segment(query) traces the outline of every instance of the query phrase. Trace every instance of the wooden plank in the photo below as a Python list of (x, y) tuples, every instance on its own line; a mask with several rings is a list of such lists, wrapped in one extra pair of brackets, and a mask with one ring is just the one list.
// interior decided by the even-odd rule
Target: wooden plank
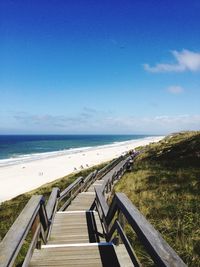
[(103, 215), (105, 218), (108, 212), (109, 208), (109, 207), (103, 195), (102, 196), (102, 192), (101, 189), (97, 188), (95, 188), (96, 196), (96, 201), (100, 206), (101, 209), (103, 213)]
[[(48, 260), (48, 257), (46, 260), (40, 261), (42, 260), (36, 261), (31, 261), (31, 264), (28, 266), (68, 266), (66, 267), (71, 266), (91, 266), (102, 266), (100, 258), (92, 259), (93, 258), (86, 259), (84, 258), (80, 259), (74, 258), (76, 259), (68, 259), (64, 257), (62, 258), (58, 257), (60, 258), (51, 259), (53, 260)], [(83, 262), (84, 260), (84, 264)]]
[(83, 245), (72, 247), (54, 247), (48, 248), (46, 245), (41, 251), (37, 251), (37, 253), (34, 253), (33, 257), (29, 266), (31, 267), (40, 266), (53, 266), (80, 267), (82, 266), (95, 267), (99, 266), (104, 267), (120, 267), (113, 245), (109, 243), (103, 243), (101, 246), (101, 243), (96, 243), (93, 245), (87, 244), (87, 246)]
[(116, 229), (119, 234), (125, 247), (127, 252), (129, 256), (129, 261), (131, 258), (132, 264), (133, 262), (134, 267), (139, 267), (141, 266), (139, 261), (131, 245), (122, 228), (118, 221), (119, 220), (115, 220), (115, 222), (112, 227), (109, 234), (109, 241)]
[(84, 184), (83, 187), (85, 191), (87, 190), (89, 186), (93, 183), (96, 177), (98, 171), (96, 170), (94, 171), (87, 176), (84, 180)]
[(82, 183), (83, 183), (83, 177), (80, 177), (78, 178), (64, 190), (60, 193), (59, 201), (60, 200), (61, 200), (69, 194), (74, 188), (78, 186)]
[(87, 225), (86, 213), (73, 214), (67, 213), (59, 213), (55, 215), (54, 223), (52, 228), (51, 235), (49, 240), (49, 244), (58, 243), (56, 244), (63, 243), (76, 243), (83, 242), (81, 243), (89, 242), (88, 228)]
[[(104, 184), (103, 182), (101, 189), (103, 193), (104, 193), (107, 187), (107, 184), (110, 182), (114, 183), (112, 182), (116, 179), (112, 177), (115, 176), (117, 176), (117, 173), (122, 169), (123, 169), (129, 159), (128, 157), (124, 159), (122, 159), (116, 164), (118, 165), (115, 165), (102, 179), (104, 180)], [(110, 189), (111, 191), (111, 188)]]
[(47, 216), (50, 221), (52, 217), (53, 216), (53, 212), (57, 201), (57, 199), (59, 196), (59, 192), (60, 192), (59, 188), (55, 188), (57, 187), (53, 188), (50, 196), (47, 203), (46, 208)]
[(32, 240), (27, 253), (23, 263), (22, 267), (26, 267), (28, 266), (32, 256), (34, 252), (35, 246), (36, 248), (37, 243), (40, 233), (40, 229), (41, 225), (39, 224), (37, 227), (37, 228), (35, 232)]
[(120, 266), (125, 267), (135, 267), (135, 266), (132, 262), (130, 258), (124, 245), (122, 244), (119, 245), (114, 247), (116, 252), (116, 254), (120, 264)]
[(41, 204), (42, 201), (43, 203), (43, 197), (39, 195), (35, 195), (37, 196), (32, 196), (32, 197), (29, 201), (7, 233), (3, 240), (0, 244), (0, 267), (6, 267), (11, 266), (14, 262), (26, 236), (29, 231), (34, 220), (40, 208)]
[[(100, 261), (98, 264), (97, 262), (93, 263), (95, 262), (88, 263), (88, 262), (79, 263), (81, 262), (78, 263), (73, 261), (74, 262), (68, 263), (65, 261), (61, 263), (59, 263), (59, 266), (62, 267), (95, 267), (93, 266), (98, 267), (103, 267)], [(40, 267), (38, 266), (46, 267), (50, 267), (48, 266), (54, 267), (58, 267), (58, 264), (55, 262), (54, 262), (50, 264), (47, 262), (48, 263), (39, 264), (39, 263), (28, 265), (31, 267)]]
[(102, 179), (113, 167), (114, 169), (114, 165), (115, 166), (124, 158), (121, 156), (115, 159), (110, 163), (103, 168), (99, 171), (98, 171), (97, 175), (97, 179)]

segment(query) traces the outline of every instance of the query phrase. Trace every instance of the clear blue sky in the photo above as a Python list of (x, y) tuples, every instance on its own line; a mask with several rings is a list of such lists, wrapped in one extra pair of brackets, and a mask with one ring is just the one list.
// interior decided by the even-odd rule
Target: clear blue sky
[(170, 0), (161, 1), (153, 0), (100, 0), (41, 0), (0, 0), (0, 134), (8, 133), (12, 134), (17, 133), (81, 133), (156, 133), (160, 134), (183, 130), (200, 129), (200, 0)]

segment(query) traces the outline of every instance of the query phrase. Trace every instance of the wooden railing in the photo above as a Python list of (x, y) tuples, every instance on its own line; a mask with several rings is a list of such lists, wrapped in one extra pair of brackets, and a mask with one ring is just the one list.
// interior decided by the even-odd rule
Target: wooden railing
[(32, 239), (26, 258), (25, 258), (23, 266), (27, 266), (27, 263), (32, 251), (37, 244), (39, 238), (40, 236), (45, 244), (46, 242), (46, 231), (49, 225), (46, 210), (44, 204), (44, 198), (39, 195), (32, 197), (12, 226), (1, 243), (0, 244), (0, 267), (12, 266), (23, 244), (25, 239), (31, 229), (32, 235)]
[(81, 189), (83, 185), (84, 181), (83, 177), (80, 177), (78, 178), (64, 190), (60, 193), (59, 202), (62, 201), (62, 203), (64, 199), (66, 200), (59, 210), (62, 211), (66, 209), (67, 207), (76, 196), (80, 191), (81, 193)]
[(99, 172), (95, 171), (89, 174), (86, 178), (80, 177), (78, 178), (64, 190), (61, 193), (58, 187), (53, 189), (46, 205), (43, 196), (33, 196), (22, 211), (0, 244), (0, 267), (12, 267), (19, 252), (28, 235), (31, 231), (30, 245), (22, 266), (26, 267), (29, 263), (35, 248), (40, 248), (42, 243), (46, 244), (49, 238), (52, 226), (52, 222), (59, 205), (61, 210), (65, 210), (78, 193), (86, 190), (94, 181), (103, 177), (104, 182), (101, 188), (95, 188), (96, 195), (94, 208), (98, 211), (104, 231), (107, 242), (113, 241), (114, 234), (117, 233), (125, 246), (134, 266), (140, 266), (139, 261), (124, 231), (124, 217), (134, 231), (157, 266), (180, 267), (186, 266), (176, 253), (173, 250), (162, 238), (160, 234), (156, 231), (124, 194), (119, 193), (115, 194), (109, 207), (107, 201), (112, 191), (113, 185), (119, 180), (126, 170), (130, 169), (131, 160), (138, 154), (134, 154), (131, 156), (121, 157), (113, 161), (101, 170)]
[(121, 156), (112, 161), (100, 170), (98, 171), (97, 175), (97, 179), (100, 179), (104, 176), (119, 163), (119, 162), (125, 157)]
[(104, 182), (101, 188), (95, 188), (96, 195), (95, 202), (95, 206), (99, 214), (102, 224), (106, 238), (107, 242), (111, 241), (116, 242), (116, 238), (112, 238), (116, 232), (125, 246), (134, 266), (141, 266), (136, 254), (131, 245), (129, 240), (126, 235), (124, 230), (125, 222), (130, 226), (137, 236), (139, 240), (146, 250), (156, 265), (160, 267), (185, 267), (186, 265), (182, 260), (176, 253), (161, 236), (159, 232), (154, 229), (154, 228), (145, 218), (132, 203), (125, 194), (121, 193), (116, 193), (113, 198), (110, 207), (107, 202), (107, 197), (112, 190), (114, 183), (122, 176), (125, 171), (129, 166), (130, 160), (138, 154), (134, 154), (132, 158), (128, 158), (122, 162), (121, 168), (112, 176), (107, 178)]
[(12, 267), (26, 238), (29, 237), (29, 233), (31, 232), (31, 240), (29, 246), (28, 251), (22, 265), (24, 267), (28, 266), (34, 250), (36, 247), (40, 248), (42, 243), (46, 244), (49, 238), (52, 226), (52, 223), (55, 213), (58, 209), (58, 205), (62, 205), (59, 210), (61, 211), (65, 210), (72, 200), (76, 197), (78, 193), (83, 191), (87, 189), (94, 181), (101, 178), (107, 173), (116, 165), (122, 160), (122, 156), (109, 164), (105, 167), (99, 171), (95, 171), (91, 173), (85, 178), (81, 177), (77, 178), (74, 182), (61, 192), (60, 192), (59, 188), (53, 188), (47, 203), (45, 206), (45, 201), (43, 196), (37, 195), (32, 196), (25, 207), (20, 214), (9, 230), (4, 238), (0, 244), (0, 267)]

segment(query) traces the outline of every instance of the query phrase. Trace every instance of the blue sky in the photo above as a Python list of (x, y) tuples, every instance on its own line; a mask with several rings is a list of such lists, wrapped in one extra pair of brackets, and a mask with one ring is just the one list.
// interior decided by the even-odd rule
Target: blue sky
[(183, 130), (200, 130), (200, 15), (200, 0), (189, 1), (183, 0), (170, 1), (144, 0), (105, 1), (91, 0), (50, 0), (46, 1), (30, 0), (0, 0), (0, 134), (29, 133), (59, 133), (63, 134), (106, 133), (121, 133), (126, 134), (143, 133), (163, 134)]

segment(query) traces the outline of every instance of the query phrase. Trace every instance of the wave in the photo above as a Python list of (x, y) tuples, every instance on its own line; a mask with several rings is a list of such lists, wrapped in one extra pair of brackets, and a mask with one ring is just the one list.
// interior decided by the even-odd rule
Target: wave
[(22, 155), (11, 155), (13, 156), (7, 159), (1, 159), (0, 162), (0, 167), (8, 166), (13, 165), (20, 164), (32, 161), (44, 159), (59, 156), (66, 155), (70, 154), (79, 153), (84, 151), (90, 149), (90, 147), (84, 147), (80, 148), (71, 148), (63, 150), (48, 152), (34, 153)]
[(10, 158), (6, 159), (1, 159), (0, 162), (0, 167), (4, 167), (14, 165), (26, 163), (32, 161), (56, 157), (59, 156), (76, 154), (78, 153), (90, 151), (98, 149), (108, 148), (111, 147), (127, 145), (135, 142), (149, 140), (157, 138), (161, 138), (161, 136), (149, 136), (143, 138), (127, 140), (127, 141), (116, 141), (110, 144), (93, 146), (92, 147), (88, 146), (86, 147), (70, 148), (62, 150), (49, 152), (34, 153), (30, 154), (17, 155), (13, 154)]

